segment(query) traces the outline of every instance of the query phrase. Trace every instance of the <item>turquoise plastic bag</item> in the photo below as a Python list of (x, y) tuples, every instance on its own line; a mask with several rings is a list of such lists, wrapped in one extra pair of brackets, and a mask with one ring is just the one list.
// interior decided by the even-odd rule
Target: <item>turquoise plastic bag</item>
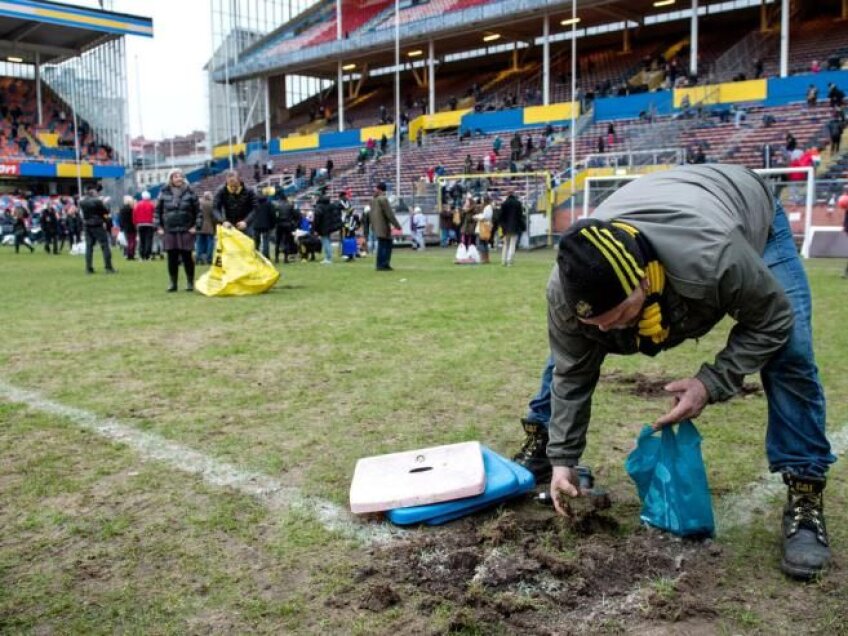
[(629, 454), (624, 467), (636, 485), (642, 505), (641, 518), (643, 522), (679, 536), (712, 536), (714, 532), (714, 519), (709, 488), (701, 450), (701, 436), (692, 422), (687, 420), (680, 423), (677, 427), (666, 426), (657, 437), (649, 425), (644, 428), (637, 441), (637, 447)]

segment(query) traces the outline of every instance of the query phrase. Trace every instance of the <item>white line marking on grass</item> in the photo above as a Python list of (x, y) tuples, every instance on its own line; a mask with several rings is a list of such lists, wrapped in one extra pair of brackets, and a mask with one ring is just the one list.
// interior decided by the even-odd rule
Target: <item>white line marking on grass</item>
[(149, 432), (140, 431), (113, 418), (102, 418), (91, 412), (53, 401), (35, 392), (15, 387), (0, 380), (0, 398), (46, 413), (69, 419), (82, 428), (115, 442), (125, 444), (146, 460), (160, 461), (182, 472), (198, 475), (205, 483), (220, 487), (227, 487), (260, 500), (271, 510), (300, 510), (314, 517), (328, 530), (365, 543), (383, 543), (403, 532), (385, 523), (366, 524), (359, 521), (345, 509), (329, 501), (305, 495), (299, 489), (285, 485), (272, 477), (240, 469), (233, 465), (216, 460), (202, 453)]
[[(717, 524), (720, 531), (735, 527), (749, 525), (756, 517), (761, 516), (763, 508), (769, 505), (773, 499), (785, 492), (785, 487), (780, 474), (768, 473), (759, 479), (746, 485), (738, 494), (722, 498), (717, 513)], [(828, 431), (828, 437), (831, 443), (832, 453), (838, 456), (844, 455), (848, 449), (848, 425), (844, 425), (838, 431)]]

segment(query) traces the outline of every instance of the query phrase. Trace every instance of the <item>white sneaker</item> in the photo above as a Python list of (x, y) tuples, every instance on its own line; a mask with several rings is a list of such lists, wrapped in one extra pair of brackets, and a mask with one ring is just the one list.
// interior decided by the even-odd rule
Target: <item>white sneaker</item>
[(332, 261), (324, 259), (320, 263), (323, 265), (332, 265)]

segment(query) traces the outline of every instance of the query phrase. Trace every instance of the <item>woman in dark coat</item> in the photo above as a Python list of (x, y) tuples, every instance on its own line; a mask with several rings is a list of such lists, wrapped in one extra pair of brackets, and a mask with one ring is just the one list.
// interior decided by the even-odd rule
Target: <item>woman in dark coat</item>
[(513, 192), (509, 192), (506, 200), (502, 203), (500, 213), (498, 217), (498, 223), (503, 233), (502, 264), (505, 266), (511, 266), (513, 262), (515, 252), (520, 235), (525, 231), (526, 225), (523, 206)]
[(170, 173), (166, 184), (161, 190), (157, 203), (154, 223), (159, 234), (163, 236), (163, 248), (167, 254), (168, 270), (171, 283), (166, 292), (176, 292), (180, 260), (182, 261), (186, 276), (186, 291), (194, 291), (194, 268), (193, 252), (196, 231), (200, 216), (198, 199), (189, 186), (181, 170), (175, 170)]

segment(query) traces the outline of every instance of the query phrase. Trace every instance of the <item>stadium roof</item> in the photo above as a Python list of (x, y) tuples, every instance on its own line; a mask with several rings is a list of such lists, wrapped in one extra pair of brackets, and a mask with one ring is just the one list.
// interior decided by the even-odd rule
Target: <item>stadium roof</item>
[(106, 41), (125, 35), (153, 36), (153, 19), (132, 15), (95, 9), (82, 8), (45, 0), (0, 0), (0, 56), (21, 58), (24, 63), (34, 63), (37, 51), (41, 62), (56, 62), (79, 54)]
[[(530, 42), (541, 36), (541, 22), (545, 13), (550, 14), (551, 36), (570, 30), (571, 26), (563, 26), (561, 22), (571, 17), (571, 0), (494, 0), (480, 5), (400, 25), (400, 36), (403, 49), (426, 47), (428, 40), (434, 39), (438, 56), (486, 46), (481, 39), (484, 33), (496, 31), (502, 36), (498, 44), (514, 41)], [(371, 67), (391, 65), (394, 59), (394, 28), (353, 32), (349, 37), (271, 56), (262, 50), (267, 42), (279, 34), (279, 29), (241, 54), (241, 60), (229, 68), (229, 78), (236, 80), (281, 73), (301, 73), (332, 78), (336, 76), (338, 59)], [(577, 12), (580, 19), (577, 29), (579, 38), (583, 29), (616, 23), (626, 22), (631, 26), (643, 25), (647, 16), (691, 10), (691, 3), (687, 0), (660, 7), (654, 7), (655, 0), (578, 0)], [(703, 14), (709, 13), (711, 5), (728, 5), (722, 0), (701, 0), (699, 10)], [(219, 70), (214, 74), (217, 81), (224, 81), (223, 71)]]

